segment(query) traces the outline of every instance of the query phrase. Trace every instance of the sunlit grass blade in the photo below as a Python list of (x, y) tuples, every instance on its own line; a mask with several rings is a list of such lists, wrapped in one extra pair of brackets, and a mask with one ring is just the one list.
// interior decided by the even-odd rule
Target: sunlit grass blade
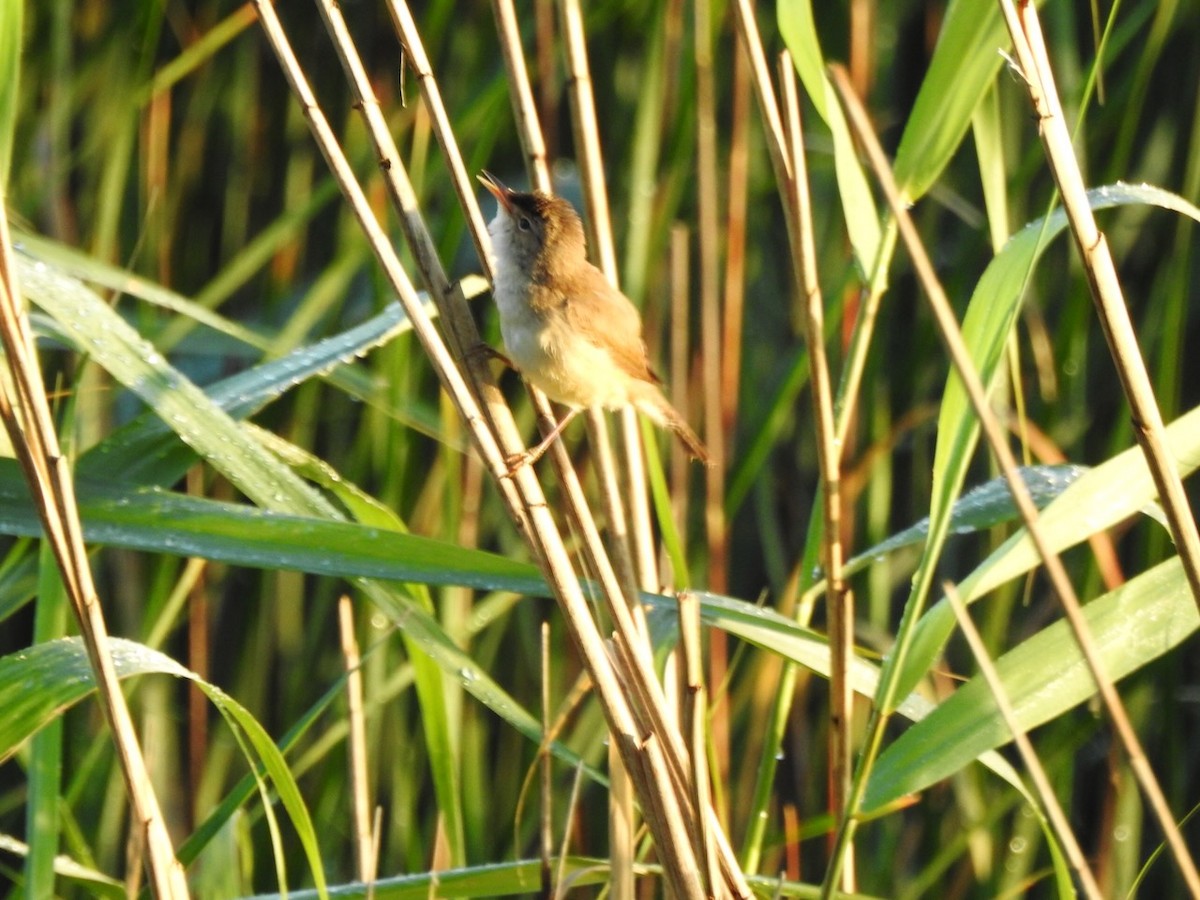
[[(32, 737), (29, 767), (28, 801), (26, 812), (26, 837), (30, 848), (24, 871), (27, 896), (48, 896), (54, 893), (54, 880), (57, 869), (55, 860), (59, 853), (61, 820), (60, 807), (63, 778), (64, 730), (61, 719), (56, 719)], [(40, 643), (66, 636), (70, 607), (48, 542), (41, 541), (38, 554), (38, 577), (33, 642)]]
[[(1005, 744), (1010, 737), (985, 683), (976, 677), (886, 749), (873, 769), (864, 800), (864, 809), (872, 810), (943, 779), (984, 752)], [(1134, 578), (1120, 588), (1086, 605), (1084, 611), (1109, 673), (1116, 679), (1130, 674), (1170, 651), (1195, 632), (1200, 622), (1178, 559), (1171, 559)], [(1060, 715), (1094, 694), (1094, 683), (1065, 622), (1059, 620), (996, 661), (1022, 728), (1029, 729)]]
[[(234, 419), (247, 418), (290, 389), (310, 378), (335, 372), (339, 365), (354, 359), (405, 331), (409, 325), (398, 304), (391, 304), (381, 312), (351, 329), (223, 380), (205, 389), (205, 393), (213, 404)], [(168, 484), (177, 480), (196, 459), (197, 451), (180, 444), (173, 430), (163, 418), (153, 413), (146, 413), (116, 431), (81, 456), (78, 465), (80, 474), (97, 476), (106, 471), (120, 471), (124, 480), (156, 484)]]
[(0, 0), (0, 198), (6, 198), (12, 157), (12, 152), (19, 102), (21, 42), (24, 31), (23, 24), (23, 11), (24, 3), (20, 0)]
[[(56, 876), (86, 892), (87, 896), (104, 900), (126, 900), (128, 895), (124, 883), (92, 868), (79, 863), (65, 855), (59, 855), (53, 858), (54, 872)], [(17, 858), (29, 858), (30, 848), (28, 844), (12, 836), (0, 834), (0, 850)], [(30, 882), (16, 885), (28, 892), (34, 887)]]
[[(985, 270), (973, 292), (962, 327), (962, 334), (983, 384), (991, 384), (999, 371), (1005, 346), (1014, 328), (1028, 274), (1050, 241), (1067, 227), (1065, 213), (1056, 209), (1048, 218), (1035, 220), (1013, 236)], [(953, 371), (947, 381), (939, 414), (930, 509), (930, 540), (914, 580), (913, 596), (924, 597), (931, 583), (934, 561), (939, 557), (949, 524), (948, 518), (959, 493), (979, 436), (979, 425), (961, 380)], [(1176, 195), (1158, 188), (1120, 184), (1089, 191), (1089, 202), (1097, 209), (1129, 204), (1148, 204), (1170, 209), (1200, 221), (1200, 210)], [(911, 691), (928, 670), (929, 657), (909, 657), (900, 676), (898, 692), (902, 695)]]
[(936, 46), (902, 136), (895, 160), (895, 178), (907, 198), (914, 201), (924, 196), (940, 175), (963, 141), (974, 112), (1003, 63), (1002, 51), (1007, 51), (1011, 46), (998, 6), (965, 0), (953, 0), (946, 10)]
[(834, 147), (834, 160), (842, 209), (849, 234), (861, 272), (868, 274), (876, 263), (881, 244), (880, 220), (873, 196), (842, 110), (825, 70), (826, 64), (818, 41), (809, 0), (792, 0), (778, 4), (779, 26), (805, 88), (818, 113), (831, 130)]
[[(1019, 515), (1006, 482), (1001, 476), (973, 488), (954, 502), (950, 514), (950, 532), (955, 535), (970, 534), (1018, 519)], [(1063, 493), (1072, 483), (1087, 471), (1084, 467), (1067, 464), (1024, 467), (1019, 470), (1032, 498), (1039, 509), (1044, 508)], [(860, 571), (884, 556), (903, 548), (918, 545), (929, 536), (929, 519), (925, 518), (850, 559), (845, 568), (847, 575)]]
[[(341, 521), (275, 513), (246, 505), (209, 500), (156, 489), (80, 481), (78, 492), (88, 542), (177, 555), (197, 556), (244, 566), (288, 568), (341, 577), (369, 577), (432, 584), (453, 584), (483, 589), (538, 594), (547, 590), (533, 566), (496, 555), (418, 536)], [(34, 536), (41, 533), (16, 466), (12, 460), (0, 460), (0, 533)]]
[[(94, 690), (92, 674), (82, 642), (77, 639), (64, 639), (36, 645), (15, 655), (0, 658), (0, 705), (12, 712), (0, 721), (0, 759), (9, 757), (25, 739)], [(253, 766), (262, 764), (290, 817), (308, 860), (321, 896), (325, 896), (323, 866), (313, 823), (285, 760), (256, 719), (233, 698), (164, 655), (134, 642), (115, 638), (110, 640), (114, 664), (120, 678), (148, 674), (167, 674), (195, 682), (233, 726), (240, 730), (255, 752), (247, 761)]]
[[(1146, 510), (1155, 496), (1155, 488), (1141, 451), (1134, 447), (1085, 472), (1045, 509), (1040, 520), (1045, 538), (1055, 550), (1060, 552), (1085, 540), (1091, 535)], [(960, 594), (965, 602), (974, 601), (1003, 584), (1032, 570), (1041, 562), (1026, 531), (1022, 529), (998, 548), (960, 584)], [(931, 607), (916, 627), (911, 653), (914, 665), (930, 665), (955, 627), (952, 612), (944, 600)], [(1200, 410), (1200, 406), (1168, 425), (1167, 434), (1172, 452), (1179, 462), (1181, 475), (1185, 476), (1200, 468)]]

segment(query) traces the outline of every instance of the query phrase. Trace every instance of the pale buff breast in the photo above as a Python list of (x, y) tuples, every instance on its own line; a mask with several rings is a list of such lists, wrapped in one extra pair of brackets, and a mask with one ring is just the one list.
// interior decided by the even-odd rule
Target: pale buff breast
[[(520, 329), (513, 336), (519, 348), (514, 348), (514, 361), (532, 383), (557, 402), (577, 408), (599, 406), (613, 410), (630, 403), (630, 377), (615, 364), (610, 353), (578, 335), (562, 315), (550, 314), (541, 324), (534, 337), (529, 331)], [(505, 333), (506, 344), (510, 337)]]

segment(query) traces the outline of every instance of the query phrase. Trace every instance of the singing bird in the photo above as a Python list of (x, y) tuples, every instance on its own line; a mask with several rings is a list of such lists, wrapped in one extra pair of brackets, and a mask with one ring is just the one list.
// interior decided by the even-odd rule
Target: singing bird
[(494, 298), (499, 309), (501, 332), (509, 358), (524, 377), (553, 400), (570, 408), (568, 413), (545, 440), (530, 452), (531, 459), (537, 459), (579, 410), (590, 407), (613, 409), (632, 406), (659, 425), (673, 430), (693, 457), (706, 464), (709, 458), (701, 440), (663, 394), (660, 380), (649, 364), (639, 313), (630, 300), (610, 283), (587, 258), (584, 231), (578, 214), (566, 199), (539, 191), (518, 193), (485, 171), (478, 178), (498, 201), (498, 212), (488, 226), (495, 255)]

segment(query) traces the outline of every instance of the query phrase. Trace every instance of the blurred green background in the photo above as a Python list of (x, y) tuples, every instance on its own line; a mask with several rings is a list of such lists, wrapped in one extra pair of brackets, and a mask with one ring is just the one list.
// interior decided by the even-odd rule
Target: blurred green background
[[(27, 4), (14, 155), (7, 200), (17, 242), (31, 257), (61, 266), (70, 247), (73, 269), (196, 384), (204, 386), (363, 322), (392, 298), (317, 150), (249, 7), (226, 2), (42, 2)], [(735, 106), (749, 102), (744, 304), (736, 403), (729, 407), (724, 594), (774, 606), (795, 597), (818, 479), (800, 311), (793, 298), (786, 233), (756, 105), (736, 76), (732, 12), (719, 1), (712, 12), (723, 227)], [(699, 420), (702, 368), (720, 363), (699, 349), (696, 104), (691, 3), (586, 3), (586, 30), (623, 286), (644, 312), (653, 356), (666, 366), (670, 329), (691, 334), (692, 419)], [(338, 578), (209, 563), (192, 568), (178, 556), (105, 548), (92, 557), (113, 633), (155, 645), (232, 694), (277, 738), (303, 718), (342, 675), (335, 602), (348, 586)], [(406, 333), (329, 379), (310, 379), (274, 399), (253, 422), (304, 449), (392, 511), (414, 534), (528, 559), (417, 343)], [(365, 602), (355, 604), (365, 663), (373, 802), (383, 806), (380, 875), (525, 857), (535, 852), (534, 798), (521, 793), (538, 748), (451, 683), (444, 689), (461, 789), (462, 855), (455, 860), (437, 834), (446, 817), (429, 777), (426, 710), (414, 695), (408, 652), (388, 615)], [(1088, 185), (1147, 182), (1200, 202), (1200, 5), (1176, 2), (1119, 4), (1101, 68), (1102, 89), (1079, 119), (1081, 97), (1097, 56), (1090, 4), (1049, 1), (1042, 11), (1058, 82)], [(846, 542), (857, 554), (928, 514), (937, 413), (949, 365), (902, 250), (893, 263), (845, 456)], [(1059, 237), (1032, 274), (1001, 390), (1022, 401), (1028, 461), (1095, 464), (1133, 444), (1129, 418), (1073, 246)], [(1008, 788), (974, 766), (926, 794), (923, 803), (860, 830), (861, 889), (882, 896), (987, 897), (1049, 891), (1041, 834)], [(984, 101), (1001, 127), (986, 167), (969, 134), (913, 213), (959, 315), (1000, 239), (1046, 213), (1053, 188), (1021, 81), (1003, 67)], [(1101, 214), (1166, 420), (1200, 404), (1200, 342), (1193, 224), (1159, 209), (1131, 205)], [(469, 168), (527, 185), (489, 5), (427, 1), (413, 10)], [(827, 60), (849, 61), (887, 148), (894, 153), (922, 88), (946, 7), (941, 2), (816, 4), (817, 33)], [(1142, 826), (1135, 790), (1096, 711), (1081, 707), (1044, 727), (1037, 738), (1084, 843), (1118, 895), (1160, 837)], [(130, 692), (174, 834), (186, 838), (246, 771), (235, 742), (211, 706), (190, 715), (184, 682), (141, 679)], [(480, 270), (428, 122), (384, 5), (355, 0), (342, 4), (448, 270), (457, 278)], [(483, 669), (530, 710), (538, 709), (538, 622), (552, 621), (554, 697), (563, 698), (579, 670), (548, 600), (444, 586), (430, 591), (437, 620)], [(825, 858), (825, 682), (801, 674), (775, 777), (762, 873), (819, 881)], [(64, 714), (60, 852), (120, 878), (125, 858), (123, 789), (94, 703)], [(1197, 656), (1185, 649), (1147, 664), (1123, 690), (1157, 769), (1180, 816), (1197, 797)], [(864, 279), (850, 251), (829, 131), (806, 102), (806, 137), (830, 355), (837, 379)], [(734, 845), (739, 846), (779, 666), (769, 655), (732, 640), (721, 713), (729, 743), (716, 745)], [(288, 757), (315, 821), (330, 883), (354, 880), (342, 699), (336, 698)], [(72, 454), (99, 445), (146, 406), (87, 357), (47, 340), (43, 359)], [(278, 10), (323, 106), (380, 214), (388, 204), (370, 148), (315, 6), (282, 2)], [(552, 4), (522, 1), (517, 7), (559, 191), (580, 202), (562, 56)], [(198, 896), (279, 890), (257, 799), (229, 823), (194, 868)], [(855, 578), (860, 644), (869, 658), (889, 647), (917, 556), (911, 549), (888, 556)], [(975, 616), (998, 654), (1046, 625), (1058, 609), (1037, 577), (999, 592)], [(7, 542), (0, 651), (12, 654), (33, 642), (36, 545), (14, 538)], [(1132, 576), (1172, 554), (1167, 533), (1145, 518), (1113, 532), (1120, 568)], [(675, 222), (690, 229), (693, 322), (669, 322), (667, 246)], [(572, 852), (604, 855), (606, 791), (587, 781), (569, 834)], [(25, 834), (28, 750), (0, 769), (0, 833)], [(1001, 527), (955, 537), (937, 568), (940, 578), (962, 578), (1008, 533)], [(703, 535), (702, 478), (692, 473), (686, 535), (694, 584), (705, 585), (714, 562)], [(586, 701), (562, 738), (593, 765), (603, 763), (602, 718)], [(190, 312), (148, 301), (149, 289), (102, 274), (109, 268), (139, 275), (233, 324), (213, 329)], [(173, 488), (228, 501), (239, 494), (215, 468), (199, 463)], [(1066, 557), (1082, 597), (1106, 590), (1090, 551)], [(975, 669), (956, 637), (933, 681)], [(1167, 862), (1153, 866), (1143, 890), (1182, 897)], [(770, 58), (783, 47), (773, 3), (757, 10)], [(483, 335), (499, 347), (496, 314), (485, 294), (472, 302)], [(796, 810), (806, 839), (788, 860), (783, 808)], [(530, 436), (533, 420), (517, 376), (501, 378)], [(986, 209), (980, 172), (1003, 173), (1002, 204)], [(555, 767), (557, 822), (567, 812), (573, 771)], [(293, 885), (308, 884), (303, 855), (288, 845)], [(967, 484), (994, 476), (985, 454), (976, 453)], [(3, 871), (19, 880), (20, 859), (0, 856)], [(68, 897), (97, 889), (58, 882)]]

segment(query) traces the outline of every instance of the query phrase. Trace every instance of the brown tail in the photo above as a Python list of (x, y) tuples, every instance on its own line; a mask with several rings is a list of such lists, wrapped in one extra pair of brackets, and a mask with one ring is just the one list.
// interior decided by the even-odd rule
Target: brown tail
[(705, 446), (683, 417), (656, 388), (653, 395), (641, 398), (637, 405), (639, 409), (660, 425), (670, 428), (678, 437), (692, 457), (706, 466), (711, 465)]

